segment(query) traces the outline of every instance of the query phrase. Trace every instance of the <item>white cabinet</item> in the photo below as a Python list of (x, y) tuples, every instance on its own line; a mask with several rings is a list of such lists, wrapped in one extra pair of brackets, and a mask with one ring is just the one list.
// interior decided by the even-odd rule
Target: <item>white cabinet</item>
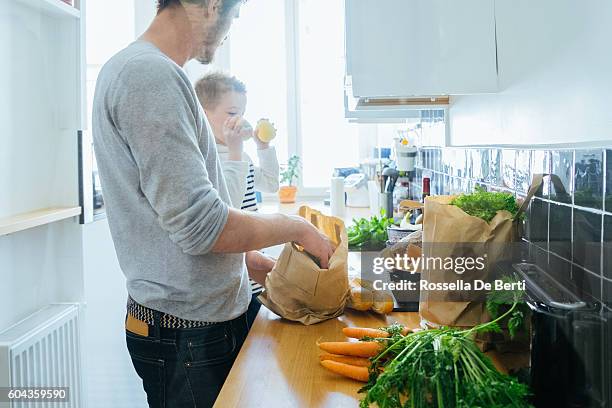
[(345, 0), (346, 10), (346, 37), (347, 83), (353, 97), (382, 98), (395, 98), (418, 96), (488, 93), (497, 92), (497, 72), (494, 5), (494, 0)]

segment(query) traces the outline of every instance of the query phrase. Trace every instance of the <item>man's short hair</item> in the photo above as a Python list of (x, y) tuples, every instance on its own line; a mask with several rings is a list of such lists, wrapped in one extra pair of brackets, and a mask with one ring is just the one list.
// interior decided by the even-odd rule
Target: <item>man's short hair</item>
[[(158, 12), (159, 12), (171, 6), (179, 5), (182, 1), (186, 3), (199, 4), (203, 6), (207, 6), (210, 0), (161, 0), (157, 0), (157, 8)], [(224, 0), (223, 3), (222, 13), (226, 12), (231, 9), (235, 5), (244, 1), (245, 0)]]
[(195, 88), (197, 96), (204, 109), (215, 109), (220, 101), (222, 96), (228, 92), (235, 92), (243, 94), (247, 94), (246, 85), (234, 76), (231, 76), (221, 72), (213, 72), (207, 74), (203, 77), (195, 84)]

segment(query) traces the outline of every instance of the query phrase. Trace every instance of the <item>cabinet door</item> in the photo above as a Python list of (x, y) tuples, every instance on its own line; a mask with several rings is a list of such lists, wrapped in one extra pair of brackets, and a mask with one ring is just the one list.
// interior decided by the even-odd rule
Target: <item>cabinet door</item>
[(352, 77), (353, 95), (359, 97), (400, 97), (453, 94), (489, 93), (497, 91), (497, 72), (495, 34), (494, 1), (490, 0), (346, 0), (346, 36), (347, 74)]

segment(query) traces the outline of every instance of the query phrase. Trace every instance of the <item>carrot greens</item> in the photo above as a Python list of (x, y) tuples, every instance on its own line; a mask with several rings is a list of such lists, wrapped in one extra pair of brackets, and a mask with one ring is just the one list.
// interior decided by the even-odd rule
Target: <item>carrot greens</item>
[(516, 313), (520, 308), (522, 295), (522, 291), (512, 291), (503, 296), (493, 294), (489, 299), (497, 304), (497, 309), (509, 300), (511, 304), (508, 310), (491, 321), (469, 329), (440, 328), (420, 331), (403, 336), (395, 329), (391, 339), (377, 339), (387, 346), (371, 360), (369, 382), (359, 391), (366, 394), (360, 404), (360, 408), (367, 408), (374, 404), (381, 408), (423, 408), (427, 407), (448, 408), (477, 408), (481, 407), (510, 408), (524, 408), (532, 406), (526, 401), (529, 394), (529, 388), (512, 377), (499, 372), (488, 357), (479, 350), (472, 337), (477, 333), (501, 330), (499, 324), (504, 319), (515, 319), (516, 330), (522, 323), (522, 315)]

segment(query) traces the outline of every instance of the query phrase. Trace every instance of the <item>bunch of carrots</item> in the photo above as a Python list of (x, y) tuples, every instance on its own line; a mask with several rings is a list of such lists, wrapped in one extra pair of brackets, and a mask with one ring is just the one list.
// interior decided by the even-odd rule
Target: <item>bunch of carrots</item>
[(390, 338), (395, 333), (400, 333), (405, 336), (409, 330), (399, 325), (393, 325), (389, 327), (378, 329), (371, 328), (351, 327), (346, 327), (341, 329), (346, 337), (362, 340), (358, 342), (325, 342), (317, 343), (319, 347), (324, 353), (319, 356), (321, 365), (334, 373), (366, 383), (369, 379), (369, 369), (371, 365), (370, 358), (374, 357), (380, 353), (386, 346), (383, 339)]

